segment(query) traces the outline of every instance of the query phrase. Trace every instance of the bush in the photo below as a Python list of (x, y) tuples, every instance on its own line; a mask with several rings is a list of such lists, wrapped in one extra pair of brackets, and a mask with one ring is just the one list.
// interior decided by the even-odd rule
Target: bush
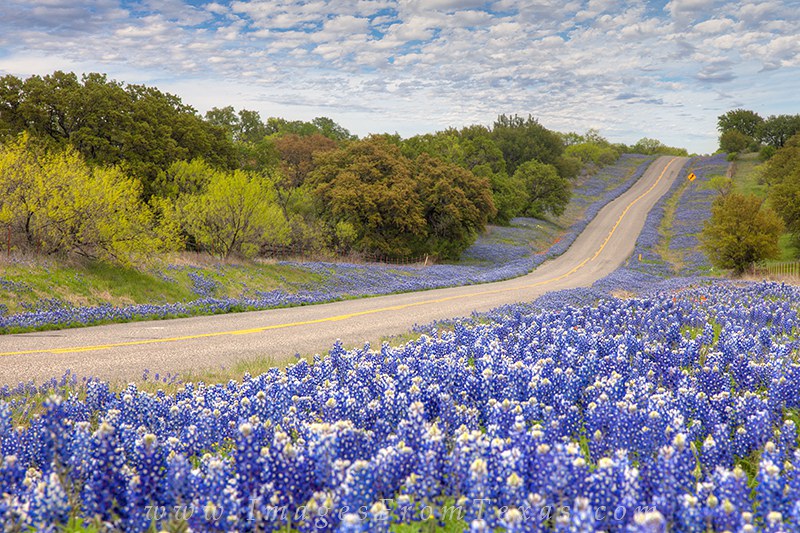
[(127, 264), (157, 251), (174, 249), (178, 242), (176, 233), (168, 226), (158, 227), (152, 210), (140, 200), (142, 189), (141, 182), (124, 175), (118, 167), (89, 167), (78, 152), (69, 146), (62, 150), (50, 151), (26, 134), (22, 134), (16, 141), (0, 148), (0, 217), (16, 236), (15, 246), (48, 254), (56, 253), (77, 255)]
[(556, 169), (550, 165), (533, 160), (522, 164), (515, 173), (514, 178), (526, 184), (527, 200), (524, 215), (534, 217), (540, 217), (550, 214), (558, 216), (563, 213), (571, 197), (571, 187), (569, 181), (559, 175)]
[(178, 199), (178, 203), (184, 229), (201, 247), (223, 258), (233, 255), (252, 257), (258, 253), (262, 245), (274, 243), (283, 244), (288, 240), (289, 228), (275, 200), (274, 187), (265, 177), (238, 170), (231, 172), (215, 172), (211, 178), (206, 189), (202, 193), (185, 195)]
[(753, 139), (735, 129), (730, 129), (722, 133), (719, 140), (720, 150), (730, 153), (733, 152), (740, 152), (746, 149), (752, 141)]
[(760, 149), (759, 153), (759, 157), (761, 161), (767, 161), (776, 153), (777, 149), (773, 146), (769, 145), (765, 145)]
[(713, 202), (711, 218), (705, 223), (701, 237), (702, 244), (712, 263), (719, 268), (733, 270), (735, 274), (740, 275), (752, 265), (765, 259), (775, 258), (779, 256), (778, 240), (784, 229), (784, 224), (775, 212), (766, 206), (757, 196), (731, 192), (720, 196)]

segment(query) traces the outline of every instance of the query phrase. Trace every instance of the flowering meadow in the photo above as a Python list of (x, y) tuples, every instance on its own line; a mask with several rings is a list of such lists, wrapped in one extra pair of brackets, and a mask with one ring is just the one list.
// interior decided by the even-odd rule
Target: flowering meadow
[[(465, 252), (459, 264), (441, 264), (424, 267), (374, 264), (349, 264), (325, 262), (282, 262), (281, 266), (291, 267), (313, 281), (299, 282), (283, 281), (284, 288), (267, 290), (241, 282), (236, 294), (224, 294), (221, 289), (224, 277), (247, 278), (240, 265), (225, 265), (207, 272), (202, 272), (185, 265), (167, 266), (158, 273), (160, 280), (169, 282), (179, 275), (189, 275), (192, 298), (183, 301), (118, 305), (71, 305), (57, 298), (41, 298), (22, 312), (10, 313), (0, 305), (0, 332), (79, 326), (147, 319), (159, 319), (311, 304), (356, 297), (423, 290), (450, 286), (492, 282), (524, 275), (546, 260), (563, 253), (601, 208), (624, 192), (639, 179), (652, 161), (654, 157), (626, 154), (616, 164), (602, 169), (595, 174), (579, 178), (574, 191), (573, 199), (564, 216), (565, 228), (536, 219), (514, 219), (512, 227), (494, 227)], [(37, 292), (23, 282), (0, 277), (0, 291), (5, 291), (11, 300), (29, 297)], [(537, 250), (530, 244), (542, 246)]]
[(96, 380), (79, 387), (59, 386), (32, 410), (12, 394), (0, 403), (0, 514), (7, 531), (54, 531), (65, 526), (132, 531), (436, 531), (575, 531), (649, 532), (754, 531), (787, 532), (800, 530), (800, 454), (797, 425), (800, 421), (799, 288), (771, 283), (737, 285), (718, 282), (641, 298), (604, 300), (593, 306), (552, 305), (536, 312), (527, 307), (506, 307), (481, 323), (464, 321), (398, 347), (346, 351), (336, 345), (327, 357), (220, 384), (187, 383), (174, 394), (144, 392), (132, 384), (118, 393)]
[[(688, 276), (707, 273), (712, 269), (710, 262), (700, 247), (699, 236), (706, 220), (710, 217), (711, 205), (718, 193), (709, 183), (714, 176), (724, 176), (729, 165), (725, 153), (712, 156), (693, 157), (686, 165), (667, 193), (657, 203), (648, 215), (644, 228), (637, 241), (634, 252), (628, 263), (629, 268), (663, 277), (677, 275)], [(695, 181), (687, 181), (688, 173), (695, 173)], [(641, 253), (642, 260), (637, 259)]]

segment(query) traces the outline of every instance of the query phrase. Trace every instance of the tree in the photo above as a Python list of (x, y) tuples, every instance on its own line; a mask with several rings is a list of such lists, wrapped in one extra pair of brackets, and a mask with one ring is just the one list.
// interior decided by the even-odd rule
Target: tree
[(295, 134), (287, 134), (277, 138), (273, 142), (280, 159), (280, 168), (286, 188), (294, 189), (301, 186), (305, 181), (308, 175), (314, 169), (314, 155), (333, 150), (337, 147), (337, 143), (329, 138), (317, 133), (306, 136), (302, 136)]
[(670, 147), (664, 144), (660, 141), (656, 139), (646, 138), (642, 138), (630, 149), (635, 153), (650, 155), (662, 155), (683, 156), (687, 156), (688, 152), (684, 149), (680, 148)]
[(800, 243), (800, 134), (796, 134), (786, 143), (784, 147), (776, 151), (772, 158), (766, 163), (764, 171), (764, 179), (770, 184), (769, 193), (769, 199), (772, 205), (785, 222), (787, 228), (794, 236), (796, 242)]
[(489, 217), (494, 216), (495, 210), (490, 186), (488, 180), (478, 177), (470, 171), (451, 163), (445, 163), (424, 153), (416, 159), (414, 166), (418, 192), (423, 204), (423, 215), (427, 224), (427, 238), (425, 243), (418, 247), (419, 251), (429, 253), (444, 259), (457, 259), (463, 251), (473, 243), (478, 234), (484, 229)]
[(337, 150), (319, 154), (316, 161), (317, 165), (307, 179), (316, 200), (319, 215), (332, 231), (339, 222), (347, 222), (357, 236), (354, 245), (359, 251), (382, 254), (394, 257), (407, 257), (415, 252), (415, 243), (423, 242), (427, 236), (428, 230), (414, 175), (413, 163), (401, 153), (399, 147), (380, 137), (371, 137), (349, 144)]
[(728, 112), (718, 117), (718, 123), (717, 128), (721, 135), (729, 131), (736, 131), (747, 137), (753, 138), (757, 137), (759, 129), (764, 120), (758, 113), (752, 111), (739, 108)]
[(514, 217), (518, 216), (523, 212), (528, 201), (528, 193), (525, 183), (520, 176), (508, 176), (506, 172), (493, 172), (489, 164), (475, 166), (472, 171), (476, 176), (484, 178), (490, 182), (496, 214), (488, 219), (494, 223), (505, 225), (509, 223)]
[(339, 142), (357, 140), (356, 136), (352, 134), (346, 129), (328, 117), (317, 117), (312, 120), (312, 124), (317, 127), (320, 134), (334, 141)]
[(23, 81), (6, 75), (0, 82), (0, 136), (14, 136), (26, 130), (38, 138), (47, 139), (56, 146), (72, 145), (88, 163), (99, 166), (118, 165), (128, 174), (140, 180), (143, 186), (143, 196), (148, 197), (153, 194), (153, 183), (157, 176), (175, 161), (202, 158), (217, 167), (230, 168), (237, 164), (237, 153), (224, 128), (203, 120), (193, 108), (182, 103), (179, 97), (140, 85), (123, 85), (97, 73), (84, 74), (80, 79), (75, 74), (58, 71), (46, 76), (31, 76)]
[(199, 194), (205, 190), (213, 176), (217, 171), (201, 159), (195, 159), (191, 161), (176, 161), (169, 166), (166, 171), (161, 172), (154, 183), (154, 191), (157, 196), (174, 200), (181, 196), (192, 194)]
[(769, 116), (760, 126), (758, 132), (758, 136), (762, 142), (775, 148), (778, 149), (784, 146), (789, 138), (800, 132), (800, 115), (785, 115)]
[(23, 89), (23, 81), (15, 76), (9, 75), (0, 77), (0, 142), (21, 132), (25, 129), (25, 121), (20, 111), (20, 107), (24, 96)]
[(712, 263), (719, 268), (733, 270), (736, 275), (740, 275), (754, 263), (779, 256), (778, 240), (784, 228), (782, 221), (774, 211), (768, 207), (756, 196), (731, 192), (717, 197), (712, 206), (711, 218), (705, 223), (701, 236), (702, 245)]
[(564, 146), (560, 136), (541, 125), (536, 119), (529, 115), (526, 119), (516, 115), (512, 116), (500, 115), (495, 122), (492, 129), (492, 138), (503, 154), (508, 172), (512, 176), (519, 166), (528, 161), (536, 160), (546, 164), (555, 164), (563, 152)]
[(205, 120), (209, 123), (224, 130), (227, 134), (230, 140), (237, 143), (257, 143), (266, 136), (269, 132), (267, 127), (260, 118), (260, 114), (256, 111), (242, 109), (237, 113), (232, 106), (228, 106), (221, 108), (215, 107), (205, 113)]
[(218, 171), (211, 176), (206, 190), (199, 194), (187, 194), (178, 199), (178, 204), (185, 231), (194, 238), (195, 242), (209, 251), (224, 258), (234, 255), (249, 257), (256, 255), (264, 244), (287, 242), (288, 227), (274, 199), (274, 193), (271, 184), (263, 177), (239, 170), (230, 172)]
[(157, 251), (175, 249), (178, 243), (177, 235), (158, 225), (151, 210), (140, 201), (141, 184), (137, 180), (127, 177), (116, 167), (89, 167), (75, 149), (69, 146), (63, 149), (48, 151), (42, 143), (23, 133), (16, 141), (0, 149), (0, 213), (16, 234), (24, 237), (17, 245), (48, 254), (77, 254), (85, 257), (129, 263)]
[(591, 164), (597, 166), (604, 166), (612, 164), (619, 158), (620, 152), (610, 144), (601, 144), (593, 142), (585, 142), (569, 145), (565, 151), (565, 155), (578, 158), (583, 165)]
[(800, 132), (789, 139), (782, 148), (775, 150), (767, 163), (763, 166), (762, 175), (763, 181), (769, 185), (775, 185), (781, 182), (795, 170), (800, 166)]
[(735, 129), (728, 129), (720, 135), (719, 142), (720, 150), (729, 153), (739, 153), (746, 149), (752, 141), (752, 138)]
[(528, 161), (520, 166), (514, 174), (514, 179), (524, 183), (527, 194), (527, 200), (524, 210), (524, 215), (532, 217), (541, 217), (550, 214), (558, 216), (563, 213), (571, 197), (571, 187), (569, 181), (559, 176), (554, 166), (535, 161)]

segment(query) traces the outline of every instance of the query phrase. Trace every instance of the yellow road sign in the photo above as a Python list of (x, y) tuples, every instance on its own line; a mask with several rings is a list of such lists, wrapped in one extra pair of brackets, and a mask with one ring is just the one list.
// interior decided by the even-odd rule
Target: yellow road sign
[(690, 181), (694, 181), (696, 179), (696, 175), (692, 172), (687, 177), (688, 180)]

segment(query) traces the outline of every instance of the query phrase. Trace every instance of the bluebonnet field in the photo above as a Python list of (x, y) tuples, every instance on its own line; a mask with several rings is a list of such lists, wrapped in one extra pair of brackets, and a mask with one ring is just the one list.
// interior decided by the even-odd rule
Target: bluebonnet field
[[(480, 317), (427, 327), (424, 337), (401, 346), (347, 351), (336, 345), (327, 357), (223, 384), (183, 383), (174, 394), (145, 392), (133, 384), (116, 393), (106, 383), (66, 376), (37, 387), (30, 385), (0, 389), (0, 488), (2, 521), (14, 529), (57, 530), (65, 524), (122, 530), (269, 531), (379, 531), (455, 530), (660, 532), (747, 531), (787, 532), (800, 530), (800, 339), (800, 288), (772, 283), (746, 284), (665, 277), (670, 271), (649, 273), (627, 268), (589, 288), (553, 293), (525, 306), (507, 306)], [(664, 242), (644, 234), (636, 247), (644, 252)], [(607, 294), (645, 288), (641, 297), (621, 300)], [(661, 227), (662, 217), (647, 222)]]
[[(0, 332), (45, 328), (89, 325), (102, 323), (222, 313), (318, 303), (352, 297), (423, 290), (448, 286), (482, 283), (507, 279), (525, 274), (546, 260), (563, 253), (601, 208), (629, 188), (643, 173), (653, 158), (639, 155), (623, 155), (616, 164), (602, 169), (596, 174), (579, 178), (567, 213), (562, 218), (568, 219), (569, 225), (562, 229), (544, 221), (532, 219), (515, 219), (513, 227), (494, 227), (465, 252), (459, 264), (443, 264), (426, 267), (347, 264), (325, 262), (303, 263), (285, 263), (305, 271), (322, 280), (303, 284), (286, 282), (292, 289), (261, 290), (257, 287), (243, 286), (240, 295), (233, 297), (218, 296), (219, 282), (206, 273), (196, 271), (184, 265), (168, 266), (160, 275), (168, 282), (178, 269), (188, 271), (196, 299), (181, 302), (126, 305), (72, 306), (55, 299), (40, 300), (26, 312), (10, 314), (0, 307)], [(0, 277), (0, 290), (21, 293), (27, 289), (23, 284)], [(531, 249), (531, 241), (549, 243), (540, 250)], [(225, 268), (236, 269), (235, 264), (216, 270), (215, 275), (225, 276)]]
[[(707, 273), (712, 269), (706, 255), (702, 252), (698, 238), (704, 223), (710, 215), (711, 205), (718, 192), (708, 185), (714, 176), (724, 176), (729, 164), (724, 153), (712, 156), (702, 156), (694, 157), (687, 163), (678, 179), (672, 185), (668, 193), (664, 195), (649, 213), (644, 228), (637, 241), (634, 252), (628, 263), (629, 268), (657, 276), (689, 276)], [(691, 171), (698, 177), (691, 182), (685, 178)], [(638, 260), (640, 253), (643, 260)]]
[(616, 532), (797, 531), (800, 527), (800, 459), (797, 424), (800, 419), (800, 343), (797, 339), (799, 288), (771, 283), (736, 285), (720, 282), (628, 300), (607, 299), (594, 306), (552, 305), (538, 311), (516, 306), (494, 313), (488, 323), (464, 322), (396, 348), (345, 351), (336, 345), (327, 357), (223, 384), (187, 384), (175, 394), (143, 392), (134, 385), (114, 394), (104, 382), (90, 381), (75, 394), (55, 383), (52, 396), (20, 422), (26, 402), (11, 394), (0, 406), (0, 493), (3, 524), (47, 532), (71, 521), (130, 531), (145, 531), (152, 525), (172, 531), (188, 526), (196, 531), (383, 531), (403, 525), (433, 528), (441, 521), (453, 530), (460, 525), (474, 531), (612, 531)]

